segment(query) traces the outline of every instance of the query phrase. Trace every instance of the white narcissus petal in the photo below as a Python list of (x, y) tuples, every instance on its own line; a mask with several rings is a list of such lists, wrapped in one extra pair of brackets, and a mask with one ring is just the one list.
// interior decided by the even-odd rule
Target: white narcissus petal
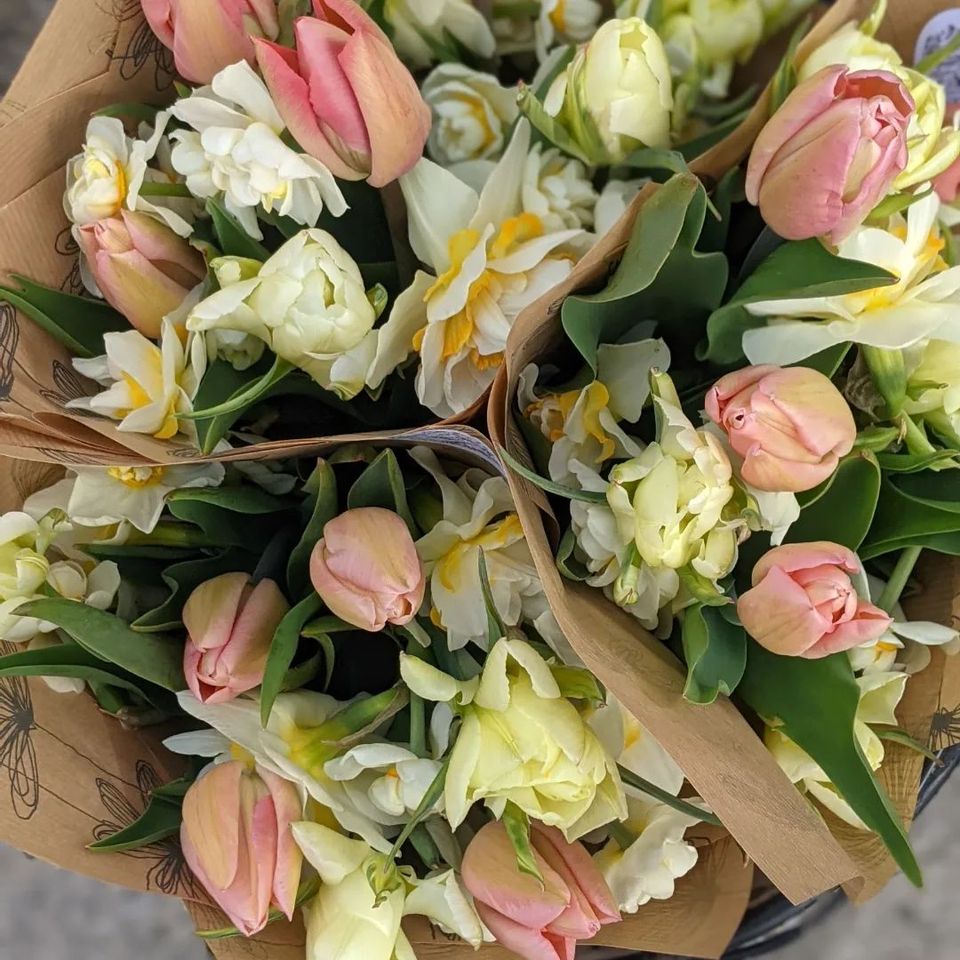
[(415, 882), (413, 890), (408, 893), (404, 906), (404, 915), (425, 915), (445, 933), (455, 935), (475, 948), (479, 947), (483, 941), (483, 928), (475, 909), (463, 891), (454, 870), (449, 871)]
[(928, 646), (939, 646), (951, 643), (957, 640), (959, 634), (956, 629), (933, 622), (923, 621), (914, 621), (900, 622), (896, 621), (891, 624), (890, 630), (897, 636)]
[(401, 654), (400, 659), (401, 678), (412, 692), (429, 701), (468, 703), (472, 700), (477, 685), (476, 681), (461, 682), (448, 675), (417, 657)]
[(366, 375), (367, 386), (378, 388), (388, 376), (414, 352), (414, 337), (427, 323), (424, 297), (435, 279), (418, 269), (410, 286), (394, 300), (388, 319), (376, 332), (377, 340), (375, 356)]

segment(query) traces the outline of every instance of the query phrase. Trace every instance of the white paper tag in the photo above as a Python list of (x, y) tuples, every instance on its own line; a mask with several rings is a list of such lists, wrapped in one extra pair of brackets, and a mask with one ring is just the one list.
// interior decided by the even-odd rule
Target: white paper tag
[[(960, 7), (941, 11), (928, 21), (919, 34), (915, 50), (914, 63), (937, 51), (950, 41), (960, 29)], [(960, 104), (960, 49), (931, 71), (932, 77), (942, 84), (946, 91), (948, 104), (956, 105)]]

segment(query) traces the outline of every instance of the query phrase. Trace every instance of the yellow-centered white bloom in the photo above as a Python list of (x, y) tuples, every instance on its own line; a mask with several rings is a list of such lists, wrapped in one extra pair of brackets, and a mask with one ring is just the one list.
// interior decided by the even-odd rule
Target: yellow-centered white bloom
[(192, 433), (192, 421), (178, 419), (178, 415), (192, 412), (192, 402), (206, 368), (208, 350), (201, 337), (192, 337), (177, 329), (169, 318), (164, 318), (159, 346), (137, 331), (110, 332), (104, 335), (105, 355), (89, 359), (73, 359), (76, 370), (108, 389), (98, 394), (68, 401), (67, 408), (88, 410), (119, 421), (118, 431), (149, 434), (159, 439), (170, 439), (180, 432)]
[(429, 578), (432, 620), (446, 631), (449, 649), (457, 650), (472, 642), (485, 648), (488, 644), (488, 617), (479, 566), (481, 553), (484, 558), (493, 600), (502, 621), (510, 627), (530, 622), (545, 639), (566, 654), (566, 645), (551, 613), (519, 521), (509, 488), (503, 477), (492, 477), (480, 469), (468, 469), (455, 481), (447, 476), (432, 450), (415, 448), (411, 455), (436, 480), (442, 494), (442, 519), (415, 544)]
[[(402, 917), (409, 915), (423, 915), (442, 928), (477, 947), (482, 942), (483, 930), (475, 911), (451, 870), (423, 880), (417, 879), (409, 868), (398, 868), (362, 841), (350, 838), (324, 825), (311, 822), (293, 823), (293, 835), (306, 858), (317, 871), (322, 882), (319, 893), (305, 908), (307, 931), (307, 960), (330, 960), (333, 956), (345, 960), (415, 960), (415, 954), (401, 927)], [(386, 889), (378, 902), (370, 881), (372, 874), (387, 878)]]
[(543, 104), (545, 111), (563, 127), (586, 162), (599, 165), (620, 163), (633, 151), (642, 147), (666, 147), (670, 140), (670, 112), (673, 104), (671, 70), (663, 44), (655, 31), (642, 19), (634, 17), (623, 20), (607, 20), (588, 42), (579, 48), (570, 63), (551, 85)]
[(498, 818), (512, 801), (532, 818), (559, 828), (571, 842), (598, 827), (626, 817), (626, 802), (615, 762), (571, 702), (563, 697), (547, 663), (522, 639), (501, 639), (490, 649), (480, 677), (466, 682), (458, 681), (422, 660), (401, 653), (401, 675), (410, 690), (428, 700), (450, 703), (462, 716), (462, 725), (450, 757), (444, 795), (445, 814), (454, 830), (463, 822), (474, 802), (482, 801)]
[(625, 212), (631, 203), (648, 181), (645, 179), (623, 180), (612, 179), (607, 182), (597, 198), (594, 213), (594, 231), (598, 237), (604, 236), (616, 223)]
[(227, 331), (260, 339), (277, 355), (308, 373), (317, 383), (348, 400), (363, 389), (363, 380), (375, 348), (375, 337), (369, 336), (378, 314), (367, 294), (358, 266), (332, 235), (317, 228), (300, 232), (281, 246), (265, 263), (233, 257), (220, 258), (212, 263), (221, 288), (191, 309), (185, 325), (192, 332)]
[(128, 522), (143, 533), (150, 533), (158, 523), (168, 496), (177, 489), (219, 486), (224, 477), (224, 468), (220, 463), (212, 462), (207, 464), (158, 466), (79, 467), (73, 468), (76, 477), (67, 507), (68, 515), (73, 522), (88, 527), (102, 527)]
[(898, 279), (890, 285), (839, 296), (763, 301), (750, 304), (745, 308), (755, 316), (771, 318), (766, 326), (744, 332), (743, 349), (751, 363), (789, 365), (838, 343), (853, 342), (889, 349), (902, 349), (930, 338), (960, 343), (960, 267), (948, 267), (941, 254), (944, 245), (938, 220), (939, 199), (933, 193), (910, 206), (905, 217), (899, 214), (892, 216), (886, 229), (862, 225), (838, 247), (839, 256), (874, 264), (892, 273)]
[(506, 145), (507, 133), (518, 115), (516, 87), (503, 87), (495, 76), (475, 70), (458, 63), (443, 63), (434, 68), (422, 84), (421, 92), (433, 115), (433, 123), (427, 145), (428, 151), (433, 160), (445, 167), (456, 163), (499, 157)]
[[(903, 694), (909, 676), (902, 672), (875, 672), (856, 678), (861, 693), (854, 723), (854, 732), (861, 751), (872, 769), (876, 771), (880, 768), (885, 754), (883, 741), (871, 728), (871, 724), (897, 726), (895, 710)], [(811, 757), (777, 728), (768, 726), (765, 735), (766, 745), (786, 775), (830, 811), (850, 825), (863, 830), (869, 829), (840, 794), (827, 775)]]
[(536, 49), (541, 60), (545, 59), (549, 50), (558, 44), (581, 43), (589, 40), (596, 30), (603, 11), (602, 5), (596, 0), (540, 0), (540, 11), (536, 26)]
[(585, 165), (579, 160), (566, 156), (556, 148), (545, 149), (538, 142), (529, 152), (525, 164), (522, 198), (524, 210), (539, 217), (548, 232), (566, 229), (592, 229), (598, 196)]
[(684, 839), (685, 830), (699, 822), (697, 818), (628, 789), (627, 796), (628, 815), (623, 825), (624, 829), (635, 838), (625, 850), (613, 838), (593, 857), (622, 912), (633, 913), (650, 900), (666, 900), (673, 896), (677, 879), (685, 875), (696, 865), (698, 854), (696, 847)]
[(184, 202), (159, 199), (155, 202), (139, 194), (145, 182), (171, 182), (172, 178), (164, 172), (149, 168), (149, 162), (157, 157), (158, 150), (165, 150), (164, 132), (169, 115), (163, 112), (158, 114), (155, 128), (144, 127), (145, 139), (135, 139), (127, 136), (121, 119), (95, 116), (88, 123), (82, 152), (67, 163), (67, 185), (64, 197), (64, 207), (68, 217), (76, 226), (86, 226), (118, 215), (123, 209), (151, 214), (164, 222), (181, 236), (190, 236), (192, 224), (179, 213), (184, 212)]
[(444, 44), (448, 34), (469, 51), (484, 59), (491, 57), (495, 50), (495, 41), (490, 25), (471, 0), (384, 0), (383, 15), (391, 31), (391, 39), (401, 57), (413, 67), (426, 67), (436, 59), (435, 46)]
[(478, 194), (450, 172), (425, 159), (399, 181), (407, 204), (411, 245), (419, 260), (432, 272), (418, 271), (411, 286), (395, 300), (388, 322), (379, 329), (376, 359), (369, 371), (367, 384), (375, 388), (412, 353), (420, 354), (416, 385), (419, 400), (440, 418), (462, 413), (481, 397), (492, 382), (501, 363), (508, 334), (520, 311), (567, 276), (587, 236), (581, 229), (549, 231), (541, 218), (523, 209), (524, 160), (529, 150), (530, 127), (521, 119), (508, 148)]
[(552, 444), (548, 473), (552, 480), (562, 483), (575, 482), (577, 464), (587, 465), (595, 470), (612, 458), (625, 459), (640, 455), (643, 445), (627, 435), (619, 425), (619, 421), (637, 422), (650, 395), (650, 372), (654, 369), (667, 369), (671, 356), (665, 343), (657, 338), (624, 344), (600, 344), (597, 353), (597, 378), (585, 386), (556, 393), (537, 390), (538, 368), (532, 364), (521, 373), (518, 394), (521, 411)]
[(185, 177), (190, 193), (202, 199), (223, 196), (226, 208), (236, 217), (250, 236), (262, 238), (256, 215), (257, 208), (291, 218), (307, 226), (314, 226), (325, 206), (333, 216), (341, 216), (348, 207), (332, 174), (319, 160), (290, 148), (281, 138), (286, 128), (264, 83), (249, 64), (242, 62), (228, 66), (215, 76), (210, 87), (199, 88), (170, 108), (173, 115), (192, 129), (179, 129), (170, 135), (176, 143), (171, 158), (176, 171)]

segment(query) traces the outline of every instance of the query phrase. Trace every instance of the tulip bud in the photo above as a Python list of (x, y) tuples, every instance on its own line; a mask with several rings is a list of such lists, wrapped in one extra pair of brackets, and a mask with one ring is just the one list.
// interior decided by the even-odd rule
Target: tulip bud
[(182, 618), (188, 634), (184, 655), (184, 672), (190, 689), (200, 702), (222, 703), (258, 686), (262, 681), (266, 661), (276, 629), (290, 607), (276, 583), (266, 578), (254, 584), (246, 573), (227, 573), (203, 583), (192, 592), (183, 609)]
[(862, 576), (862, 567), (856, 554), (847, 548), (830, 542), (785, 544), (766, 553), (752, 570), (752, 588), (741, 595), (737, 602), (737, 613), (745, 629), (761, 646), (779, 655), (817, 659), (862, 645), (883, 635), (892, 622), (891, 616), (859, 596), (850, 575)]
[(162, 43), (174, 52), (177, 70), (185, 79), (207, 85), (223, 68), (240, 61), (254, 62), (253, 37), (278, 38), (279, 28), (276, 0), (141, 0), (145, 18)]
[(299, 18), (295, 23), (296, 51), (262, 40), (255, 41), (260, 69), (287, 128), (305, 150), (326, 165), (335, 176), (349, 180), (367, 179), (372, 186), (383, 187), (411, 169), (421, 156), (431, 125), (430, 113), (411, 74), (400, 61), (389, 39), (354, 0), (314, 0), (315, 16)]
[(293, 919), (303, 857), (293, 838), (291, 824), (302, 819), (302, 806), (296, 786), (287, 780), (238, 760), (212, 766), (191, 786), (184, 797), (181, 843), (186, 863), (207, 891), (245, 937), (253, 936), (267, 925), (271, 906)]
[(624, 20), (610, 20), (601, 25), (591, 40), (579, 48), (573, 59), (551, 86), (542, 108), (563, 127), (584, 161), (597, 165), (618, 164), (640, 147), (664, 147), (669, 145), (670, 113), (673, 101), (670, 67), (662, 42), (655, 31), (641, 18), (632, 17)]
[(396, 513), (382, 508), (370, 507), (349, 510), (327, 523), (324, 529), (324, 537), (315, 545), (310, 562), (310, 576), (315, 589), (333, 614), (363, 630), (374, 632), (382, 630), (387, 622), (402, 626), (414, 618), (423, 600), (426, 582), (422, 563), (406, 524)]
[(787, 239), (804, 239), (823, 235), (836, 245), (854, 230), (885, 195), (908, 161), (907, 128), (915, 106), (909, 92), (895, 74), (884, 70), (852, 72), (840, 65), (825, 68), (797, 86), (767, 123), (756, 140), (747, 169), (746, 192), (749, 202), (758, 205), (768, 226)]
[(953, 204), (960, 193), (960, 157), (934, 179), (933, 186), (941, 201), (946, 204)]
[(519, 871), (515, 850), (502, 823), (496, 820), (486, 824), (474, 837), (464, 854), (462, 865), (462, 882), (474, 898), (478, 915), (503, 947), (527, 960), (565, 959), (573, 956), (577, 940), (593, 938), (603, 925), (618, 922), (620, 918), (616, 903), (602, 875), (587, 851), (579, 842), (568, 843), (558, 829), (532, 822), (530, 839), (543, 882)]
[(179, 308), (191, 290), (204, 278), (206, 271), (202, 255), (170, 228), (147, 214), (122, 210), (118, 216), (76, 228), (78, 242), (91, 274), (104, 298), (145, 336), (156, 339), (160, 337), (163, 317)]
[(818, 371), (804, 367), (783, 368), (767, 365), (748, 367), (722, 377), (706, 395), (707, 415), (725, 431), (731, 446), (743, 459), (741, 474), (744, 481), (759, 490), (773, 492), (797, 492), (811, 489), (832, 475), (841, 457), (850, 452), (856, 437), (856, 425), (846, 401), (830, 380)]

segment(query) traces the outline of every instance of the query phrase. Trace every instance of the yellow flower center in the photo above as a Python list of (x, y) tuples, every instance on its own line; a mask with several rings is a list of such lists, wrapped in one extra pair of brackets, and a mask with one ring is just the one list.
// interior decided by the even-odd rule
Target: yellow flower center
[(244, 763), (249, 770), (254, 770), (256, 765), (254, 756), (239, 744), (235, 743), (230, 743), (229, 753), (232, 760)]
[(488, 114), (483, 102), (477, 97), (462, 93), (451, 94), (451, 98), (463, 105), (474, 122), (481, 128), (483, 135), (482, 143), (479, 149), (485, 151), (490, 148), (495, 141), (497, 135), (490, 123)]
[(119, 161), (114, 161), (112, 168), (97, 157), (89, 157), (84, 164), (85, 172), (90, 179), (114, 179), (118, 200), (111, 215), (116, 215), (121, 209), (126, 198), (128, 187), (126, 172)]
[(131, 489), (141, 489), (159, 484), (164, 476), (165, 468), (157, 465), (157, 467), (110, 467), (107, 472), (110, 477), (119, 481)]
[(558, 32), (563, 33), (566, 31), (566, 23), (565, 19), (566, 5), (566, 0), (557, 0), (556, 5), (549, 15), (549, 18), (554, 27)]
[(530, 404), (525, 412), (528, 417), (539, 415), (541, 422), (546, 428), (548, 437), (553, 444), (564, 437), (565, 428), (580, 397), (584, 395), (582, 414), (584, 428), (589, 436), (593, 437), (601, 447), (594, 462), (602, 463), (614, 455), (616, 448), (616, 442), (608, 436), (600, 420), (600, 415), (609, 405), (609, 390), (599, 381), (594, 381), (581, 391), (573, 390), (560, 394), (548, 395)]
[(453, 546), (450, 551), (437, 561), (436, 569), (441, 583), (447, 590), (454, 591), (460, 586), (462, 564), (469, 557), (474, 557), (473, 551), (477, 548), (487, 551), (503, 548), (522, 538), (523, 534), (518, 515), (511, 512), (500, 520), (488, 526), (475, 537), (462, 540)]

